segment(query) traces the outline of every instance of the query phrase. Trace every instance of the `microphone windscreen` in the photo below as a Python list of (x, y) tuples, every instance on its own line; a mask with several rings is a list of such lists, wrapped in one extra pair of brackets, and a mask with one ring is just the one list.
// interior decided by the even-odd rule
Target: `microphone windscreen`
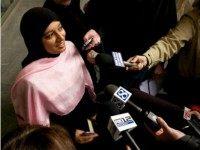
[(112, 97), (117, 89), (118, 89), (118, 86), (117, 86), (113, 84), (110, 84), (106, 86), (104, 90), (106, 96), (110, 98), (112, 98)]
[(97, 55), (95, 59), (96, 64), (99, 65), (105, 65), (109, 67), (110, 66), (114, 66), (114, 61), (112, 56), (108, 54), (102, 53), (101, 53)]
[(103, 91), (99, 92), (97, 95), (96, 101), (100, 103), (102, 103), (107, 102), (111, 100), (115, 92), (118, 88), (119, 87), (113, 84), (110, 84), (106, 86)]

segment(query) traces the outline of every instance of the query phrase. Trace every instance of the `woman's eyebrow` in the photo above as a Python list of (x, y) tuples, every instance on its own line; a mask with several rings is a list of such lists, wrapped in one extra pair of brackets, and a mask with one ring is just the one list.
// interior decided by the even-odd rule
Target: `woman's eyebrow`
[[(54, 32), (53, 28), (52, 30), (48, 30), (47, 32), (44, 32), (44, 35), (46, 35), (52, 32)], [(58, 28), (62, 26), (60, 22), (57, 27)]]
[(57, 27), (58, 27), (62, 26), (60, 22)]
[(44, 32), (44, 35), (46, 35), (53, 32), (53, 30), (48, 30), (50, 31)]

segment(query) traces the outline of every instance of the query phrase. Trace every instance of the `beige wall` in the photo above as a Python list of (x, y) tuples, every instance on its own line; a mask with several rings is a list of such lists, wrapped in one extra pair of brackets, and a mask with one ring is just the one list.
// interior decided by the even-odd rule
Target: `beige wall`
[(1, 0), (1, 15), (5, 14), (4, 13), (8, 8), (14, 0)]
[(11, 86), (13, 83), (17, 74), (21, 68), (21, 62), (25, 56), (27, 52), (25, 45), (20, 33), (19, 29), (19, 25), (22, 15), (29, 9), (36, 6), (42, 6), (44, 0), (18, 0), (18, 1), (8, 14), (5, 20), (1, 25), (1, 135), (3, 135), (9, 131), (17, 126), (16, 118), (14, 112), (13, 106), (10, 97), (10, 90)]

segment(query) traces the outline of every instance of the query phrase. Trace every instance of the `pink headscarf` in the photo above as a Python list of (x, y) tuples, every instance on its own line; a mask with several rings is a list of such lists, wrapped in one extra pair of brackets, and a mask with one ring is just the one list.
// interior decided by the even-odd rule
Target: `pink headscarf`
[(86, 67), (82, 58), (76, 49), (72, 42), (66, 41), (66, 50), (57, 57), (55, 58), (43, 58), (33, 62), (27, 66), (19, 73), (13, 86), (11, 90), (11, 96), (17, 118), (19, 124), (31, 124), (50, 125), (49, 117), (50, 113), (54, 113), (60, 115), (65, 115), (71, 112), (77, 106), (79, 102), (82, 98), (85, 92), (85, 87), (89, 91), (90, 95), (93, 100), (95, 99), (95, 95), (92, 81), (89, 73)]

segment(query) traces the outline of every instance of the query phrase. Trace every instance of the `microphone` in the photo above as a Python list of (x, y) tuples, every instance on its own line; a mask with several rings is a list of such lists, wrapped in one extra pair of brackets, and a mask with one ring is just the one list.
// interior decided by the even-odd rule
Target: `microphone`
[(150, 109), (163, 110), (161, 111), (165, 110), (169, 113), (178, 115), (182, 118), (183, 114), (183, 109), (180, 107), (167, 101), (157, 97), (151, 95), (139, 90), (140, 89), (133, 88), (129, 90), (132, 94), (134, 99), (134, 103), (135, 102), (139, 105), (146, 109)]
[(113, 58), (111, 55), (104, 53), (100, 53), (96, 56), (95, 60), (96, 64), (101, 66), (114, 67), (115, 66)]
[(187, 122), (194, 130), (198, 135), (199, 137), (200, 135), (200, 120), (196, 115), (192, 114), (190, 114), (191, 110), (192, 109), (190, 109), (186, 107), (185, 106), (184, 111), (183, 117)]
[(108, 54), (104, 53), (100, 53), (96, 56), (95, 61), (97, 65), (100, 65), (110, 67), (114, 67), (121, 68), (130, 67), (134, 65), (134, 63), (130, 63), (126, 61), (123, 61), (122, 56), (120, 52), (112, 52), (112, 56)]
[(130, 144), (138, 150), (140, 150), (139, 146), (137, 145), (135, 141), (131, 136), (129, 133), (131, 130), (137, 127), (137, 125), (129, 113), (122, 113), (124, 114), (120, 114), (112, 116), (111, 115), (108, 125), (108, 130), (110, 133), (113, 139), (116, 141), (123, 137), (126, 137), (126, 139), (129, 139)]
[(200, 122), (199, 118), (198, 120), (194, 117), (193, 117), (189, 120), (187, 120), (188, 124), (194, 129), (194, 132), (195, 130), (198, 135), (199, 137), (200, 135)]
[(115, 141), (120, 140), (118, 139), (122, 138), (121, 132), (125, 131), (129, 131), (128, 132), (137, 127), (137, 125), (129, 113), (122, 113), (124, 114), (119, 114), (111, 116), (108, 124), (107, 128), (109, 131), (112, 137)]
[(110, 84), (111, 85), (107, 85), (105, 89), (105, 95), (106, 95), (111, 98), (111, 101), (115, 104), (118, 109), (122, 110), (124, 107), (126, 103), (137, 112), (145, 119), (145, 122), (147, 122), (151, 129), (156, 131), (157, 130), (161, 129), (160, 128), (156, 121), (157, 117), (154, 113), (150, 111), (146, 111), (141, 108), (129, 100), (131, 98), (132, 94), (133, 93), (131, 93), (122, 87), (118, 87), (114, 85)]
[[(166, 113), (175, 119), (176, 119), (176, 122), (182, 122), (183, 124), (183, 121), (188, 124), (189, 124), (192, 129), (199, 135), (200, 135), (200, 130), (199, 119), (193, 116), (190, 120), (185, 120), (187, 119), (183, 118), (184, 114), (184, 110), (178, 106), (159, 98), (153, 96), (134, 88), (130, 89), (131, 93), (131, 96), (127, 96), (130, 92), (127, 94), (126, 90), (123, 89), (125, 88), (114, 86), (116, 85), (108, 85), (105, 89), (105, 93), (107, 96), (112, 98), (111, 101), (117, 105), (119, 109), (122, 109), (124, 107), (125, 103), (129, 104), (129, 106), (144, 116), (150, 120), (147, 120), (147, 122), (149, 122), (152, 127), (150, 128), (157, 130), (158, 128), (157, 122), (156, 120), (157, 116), (153, 113), (150, 111), (145, 111), (136, 105), (135, 102), (141, 106), (141, 104), (143, 108), (148, 110), (151, 109), (158, 110), (161, 112), (168, 112)], [(134, 98), (134, 103), (129, 100), (131, 97)], [(127, 99), (125, 100), (123, 99), (127, 97)], [(116, 96), (117, 94), (118, 91), (118, 96)], [(120, 90), (121, 88), (121, 92), (119, 92)]]
[[(99, 106), (101, 107), (103, 111), (102, 111), (101, 115), (98, 115), (97, 120), (100, 120), (101, 124), (106, 125), (109, 133), (110, 133), (111, 137), (116, 141), (123, 137), (123, 139), (127, 141), (130, 145), (131, 146), (137, 148), (135, 149), (139, 149), (139, 148), (134, 140), (128, 132), (137, 127), (137, 125), (129, 113), (120, 114), (120, 112), (118, 108), (109, 100), (104, 101), (107, 99), (107, 98), (104, 91), (103, 91), (99, 93), (98, 93), (96, 101), (100, 104)], [(103, 128), (106, 126), (102, 127)]]

